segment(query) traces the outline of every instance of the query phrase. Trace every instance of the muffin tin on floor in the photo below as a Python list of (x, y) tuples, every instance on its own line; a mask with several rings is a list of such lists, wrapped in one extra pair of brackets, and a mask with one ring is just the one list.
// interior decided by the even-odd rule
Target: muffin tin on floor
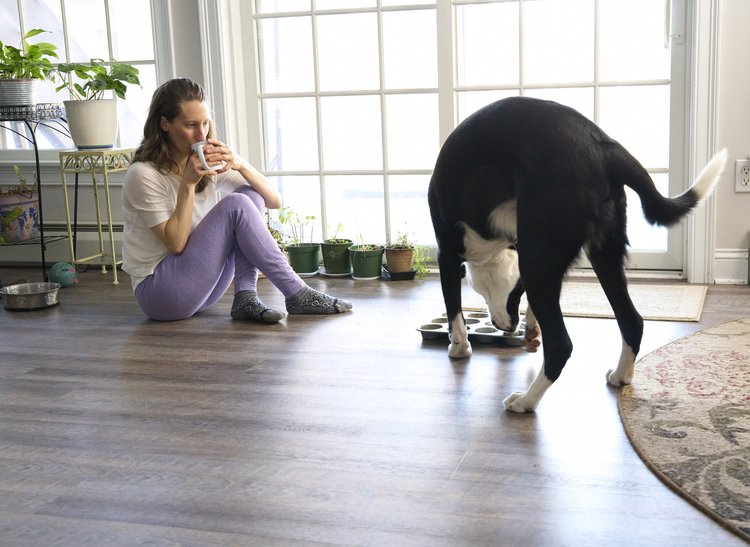
[[(468, 310), (464, 309), (464, 317), (468, 332), (469, 340), (484, 343), (500, 343), (512, 346), (522, 346), (525, 334), (525, 324), (523, 320), (519, 325), (518, 330), (514, 332), (506, 332), (498, 329), (493, 326), (487, 311)], [(424, 340), (440, 339), (441, 338), (448, 339), (448, 320), (444, 312), (440, 317), (435, 318), (417, 328)]]

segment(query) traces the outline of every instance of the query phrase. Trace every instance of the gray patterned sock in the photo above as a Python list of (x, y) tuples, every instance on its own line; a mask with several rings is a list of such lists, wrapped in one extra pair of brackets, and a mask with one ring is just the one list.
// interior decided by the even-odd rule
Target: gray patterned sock
[(352, 306), (351, 302), (339, 299), (325, 294), (310, 287), (306, 287), (291, 297), (286, 299), (286, 309), (289, 314), (332, 314), (345, 312), (351, 310)]
[(263, 323), (276, 323), (285, 317), (285, 313), (268, 308), (258, 297), (256, 292), (247, 290), (245, 291), (240, 291), (235, 295), (231, 311), (231, 317), (236, 320), (252, 320)]

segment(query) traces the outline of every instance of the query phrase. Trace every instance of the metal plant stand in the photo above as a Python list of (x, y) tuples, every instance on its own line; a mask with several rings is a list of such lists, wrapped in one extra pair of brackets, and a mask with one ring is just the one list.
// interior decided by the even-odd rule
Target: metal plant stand
[[(71, 263), (75, 265), (85, 263), (98, 258), (100, 262), (102, 273), (106, 273), (106, 262), (108, 257), (113, 271), (113, 284), (118, 285), (117, 265), (123, 261), (116, 256), (113, 228), (109, 183), (109, 174), (127, 170), (133, 160), (135, 149), (121, 149), (69, 150), (59, 152), (64, 203), (66, 214), (67, 229), (70, 248)], [(99, 252), (87, 257), (77, 258), (76, 253), (77, 208), (78, 204), (78, 174), (91, 174), (98, 234)], [(102, 179), (105, 196), (105, 201), (109, 242), (109, 249), (105, 251), (102, 227), (102, 218), (99, 195), (99, 182), (98, 175), (102, 175)], [(69, 207), (66, 174), (75, 174), (75, 215), (72, 223)]]
[(69, 133), (64, 117), (64, 111), (62, 105), (58, 103), (41, 103), (33, 105), (7, 106), (0, 106), (0, 122), (23, 122), (28, 130), (27, 134), (23, 133), (5, 124), (0, 126), (24, 139), (32, 145), (34, 150), (38, 199), (39, 205), (39, 237), (20, 242), (6, 243), (7, 246), (36, 244), (40, 245), (42, 276), (47, 282), (46, 257), (46, 243), (63, 240), (66, 236), (45, 237), (43, 215), (43, 196), (38, 145), (36, 135), (37, 128), (41, 125), (53, 129), (69, 138)]

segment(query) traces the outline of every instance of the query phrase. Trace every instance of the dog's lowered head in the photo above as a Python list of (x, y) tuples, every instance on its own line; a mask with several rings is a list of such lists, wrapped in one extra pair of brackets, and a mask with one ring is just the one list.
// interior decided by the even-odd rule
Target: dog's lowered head
[(472, 289), (483, 297), (488, 306), (492, 322), (495, 327), (506, 332), (515, 332), (518, 327), (520, 318), (519, 309), (520, 301), (524, 291), (520, 278), (517, 250), (511, 248), (500, 250), (490, 261), (479, 264), (467, 262), (467, 276)]

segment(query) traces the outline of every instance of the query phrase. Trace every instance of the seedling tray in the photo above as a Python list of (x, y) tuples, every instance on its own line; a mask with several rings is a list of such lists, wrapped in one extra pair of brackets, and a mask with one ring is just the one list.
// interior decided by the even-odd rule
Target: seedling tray
[[(494, 327), (487, 312), (472, 310), (464, 310), (464, 317), (470, 341), (489, 344), (500, 344), (512, 346), (522, 346), (525, 334), (525, 323), (521, 322), (517, 331), (511, 333), (500, 330)], [(442, 315), (433, 319), (417, 328), (424, 340), (444, 339), (448, 341), (448, 319), (444, 312)]]

